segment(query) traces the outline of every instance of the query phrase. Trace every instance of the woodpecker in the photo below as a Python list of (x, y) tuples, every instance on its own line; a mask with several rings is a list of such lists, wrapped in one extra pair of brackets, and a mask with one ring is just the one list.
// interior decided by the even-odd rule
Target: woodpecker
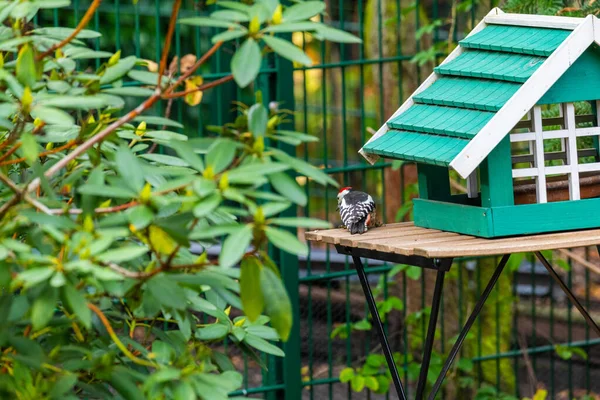
[(351, 187), (344, 187), (339, 192), (337, 196), (338, 200), (338, 208), (343, 224), (351, 234), (361, 234), (366, 232), (369, 226), (371, 226), (374, 222), (375, 203), (370, 195), (364, 192), (355, 190)]

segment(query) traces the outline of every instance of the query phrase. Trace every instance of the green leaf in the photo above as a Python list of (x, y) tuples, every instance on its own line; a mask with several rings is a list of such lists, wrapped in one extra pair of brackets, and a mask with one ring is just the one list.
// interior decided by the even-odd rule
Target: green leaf
[(361, 39), (347, 32), (324, 25), (320, 24), (317, 29), (317, 36), (322, 40), (324, 40), (341, 43), (362, 43)]
[(323, 12), (326, 6), (325, 2), (321, 1), (305, 1), (286, 8), (283, 13), (283, 20), (287, 22), (305, 20)]
[(276, 149), (270, 149), (273, 153), (274, 157), (279, 161), (285, 163), (289, 165), (298, 172), (314, 180), (323, 185), (329, 184), (335, 187), (339, 187), (338, 183), (321, 170), (302, 160), (293, 157), (280, 150)]
[(194, 208), (193, 212), (195, 217), (200, 218), (205, 216), (209, 214), (215, 210), (221, 203), (222, 199), (221, 195), (217, 192), (201, 200)]
[(37, 78), (35, 59), (33, 47), (26, 43), (19, 51), (16, 66), (16, 76), (20, 83), (27, 87), (31, 88), (35, 85)]
[(210, 147), (206, 157), (206, 162), (207, 166), (212, 166), (214, 173), (219, 173), (229, 166), (235, 157), (236, 152), (236, 148), (231, 141), (227, 140), (218, 140)]
[(185, 381), (179, 381), (179, 382), (173, 392), (173, 400), (196, 400), (197, 398), (196, 394), (191, 384)]
[(152, 210), (148, 207), (144, 205), (140, 205), (130, 210), (128, 214), (128, 219), (131, 224), (138, 230), (146, 228), (154, 219), (154, 214)]
[[(143, 84), (152, 86), (156, 86), (159, 77), (158, 73), (154, 72), (138, 70), (132, 70), (126, 75), (130, 78)], [(168, 84), (170, 81), (166, 75), (161, 78), (161, 84), (164, 85)], [(136, 118), (143, 120), (149, 117), (142, 116)]]
[(142, 158), (165, 165), (180, 167), (185, 167), (189, 166), (187, 162), (177, 157), (161, 154), (149, 153), (151, 154), (145, 154), (141, 155), (141, 159)]
[(185, 309), (187, 305), (187, 300), (181, 287), (176, 283), (170, 279), (168, 275), (159, 274), (146, 282), (146, 289), (151, 293), (153, 297), (160, 301), (162, 305), (178, 310)]
[(129, 199), (133, 198), (137, 196), (137, 194), (129, 189), (118, 187), (102, 185), (91, 184), (87, 184), (81, 187), (77, 190), (81, 194), (91, 195), (101, 197), (103, 197)]
[(265, 106), (261, 103), (257, 103), (252, 106), (248, 111), (248, 124), (250, 132), (257, 136), (264, 136), (267, 131), (268, 116), (268, 112)]
[(279, 193), (284, 196), (291, 201), (301, 206), (306, 206), (307, 202), (307, 197), (305, 192), (292, 177), (285, 173), (275, 173), (268, 176), (269, 180), (274, 189)]
[(379, 383), (377, 379), (375, 377), (371, 376), (366, 376), (365, 379), (365, 386), (369, 389), (373, 391), (377, 391), (379, 388)]
[(187, 162), (190, 166), (198, 171), (203, 172), (204, 170), (204, 164), (202, 160), (187, 143), (172, 142), (168, 145), (173, 148), (182, 159)]
[(218, 323), (215, 323), (197, 330), (195, 335), (197, 339), (204, 340), (215, 340), (224, 338), (229, 332), (229, 326)]
[(242, 166), (228, 171), (228, 178), (230, 183), (241, 183), (250, 182), (260, 176), (268, 175), (289, 169), (289, 166), (283, 163), (269, 162), (264, 163), (256, 162), (257, 163), (247, 164)]
[(193, 188), (196, 194), (197, 194), (201, 197), (205, 197), (215, 191), (217, 186), (215, 182), (211, 180), (206, 179), (201, 177), (193, 182)]
[(299, 240), (296, 236), (291, 233), (287, 231), (271, 227), (266, 227), (265, 232), (269, 241), (274, 245), (279, 248), (287, 252), (292, 254), (305, 256), (308, 255), (308, 246), (304, 243)]
[(144, 174), (143, 175), (141, 164), (136, 156), (131, 151), (128, 147), (123, 144), (118, 149), (115, 155), (116, 169), (128, 186), (137, 193), (141, 191), (145, 183)]
[(331, 224), (329, 222), (317, 219), (311, 218), (304, 218), (300, 217), (298, 218), (273, 218), (268, 221), (268, 223), (282, 226), (291, 227), (298, 227), (318, 229), (324, 229), (331, 228)]
[(457, 366), (461, 371), (469, 373), (473, 370), (473, 362), (471, 359), (465, 358), (460, 358), (457, 363)]
[(23, 155), (29, 164), (33, 164), (38, 158), (39, 153), (38, 148), (39, 147), (33, 135), (29, 132), (25, 132), (21, 137), (21, 150)]
[(81, 322), (88, 330), (91, 326), (91, 317), (92, 319), (91, 310), (87, 306), (87, 301), (83, 294), (69, 283), (68, 285), (63, 286), (62, 291), (66, 303), (70, 309)]
[(56, 289), (48, 286), (34, 302), (31, 311), (31, 318), (33, 330), (36, 331), (45, 327), (52, 318), (57, 304), (57, 298), (58, 298)]
[(234, 10), (219, 10), (210, 14), (210, 17), (216, 19), (229, 21), (236, 22), (248, 22), (250, 19), (247, 13)]
[(262, 60), (262, 57), (259, 45), (253, 38), (248, 38), (239, 48), (235, 53), (231, 61), (231, 71), (237, 84), (242, 88), (246, 87), (255, 79), (259, 72)]
[(34, 118), (38, 118), (43, 121), (47, 124), (62, 125), (73, 125), (75, 122), (74, 118), (71, 115), (60, 109), (51, 107), (37, 106), (32, 109), (31, 113)]
[(261, 288), (265, 306), (265, 312), (271, 319), (271, 324), (283, 341), (287, 341), (290, 334), (293, 322), (291, 304), (281, 278), (277, 276), (275, 272), (269, 268), (261, 268), (260, 280)]
[(215, 35), (211, 38), (211, 42), (214, 44), (220, 42), (225, 42), (239, 38), (247, 35), (248, 31), (244, 28), (245, 29), (233, 30), (228, 30)]
[(133, 69), (138, 59), (134, 56), (130, 56), (125, 58), (121, 59), (114, 65), (107, 68), (102, 76), (100, 80), (100, 85), (108, 84), (120, 79), (129, 73)]
[(54, 269), (46, 267), (42, 268), (34, 268), (28, 269), (22, 272), (17, 276), (16, 280), (24, 283), (24, 288), (29, 288), (49, 279), (54, 273)]
[(347, 367), (340, 371), (339, 378), (342, 383), (346, 383), (350, 381), (355, 375), (354, 369), (350, 367)]
[(86, 110), (99, 109), (109, 106), (110, 102), (108, 98), (99, 95), (85, 96), (55, 95), (57, 96), (50, 96), (37, 100), (37, 104), (51, 107)]
[(204, 27), (227, 28), (238, 28), (239, 30), (240, 25), (232, 22), (214, 18), (210, 17), (193, 17), (189, 18), (183, 18), (178, 21), (181, 24)]
[[(163, 130), (158, 130), (154, 131), (146, 131), (143, 138), (149, 138), (162, 140), (169, 141), (176, 141), (175, 144), (181, 144), (177, 142), (184, 142), (188, 140), (188, 137), (185, 135), (169, 131)], [(166, 143), (171, 147), (171, 143)]]
[(78, 378), (76, 374), (68, 374), (60, 377), (54, 384), (49, 394), (52, 399), (64, 399), (67, 393), (71, 391), (77, 382)]
[[(60, 39), (65, 39), (70, 36), (74, 33), (75, 29), (71, 28), (57, 27), (47, 27), (35, 29), (31, 32), (41, 35), (45, 35)], [(87, 29), (82, 29), (84, 30), (79, 31), (75, 37), (75, 38), (80, 39), (89, 39), (98, 38), (102, 36), (99, 32)], [(64, 2), (68, 5), (69, 1), (65, 0)], [(43, 2), (46, 3), (46, 1)]]
[(365, 385), (365, 378), (361, 375), (355, 375), (351, 380), (351, 386), (352, 390), (356, 392), (360, 392), (364, 389)]
[(278, 347), (272, 344), (257, 336), (251, 334), (247, 334), (244, 340), (245, 343), (254, 348), (265, 353), (270, 354), (281, 357), (285, 357), (285, 353)]
[(240, 260), (247, 250), (253, 237), (253, 225), (249, 224), (244, 226), (243, 228), (229, 235), (223, 244), (219, 257), (219, 264), (224, 268), (229, 268), (236, 264)]
[(140, 389), (139, 389), (134, 380), (131, 379), (130, 370), (124, 367), (118, 366), (113, 368), (108, 381), (113, 388), (126, 400), (144, 400), (146, 398)]
[(262, 31), (264, 32), (275, 33), (297, 32), (306, 31), (315, 31), (321, 24), (309, 21), (302, 21), (300, 22), (285, 22), (281, 24), (275, 25), (270, 25)]
[(263, 36), (262, 38), (265, 43), (276, 53), (281, 56), (291, 61), (297, 62), (304, 65), (308, 66), (312, 65), (312, 61), (309, 56), (304, 53), (301, 49), (292, 43), (288, 41), (272, 36)]
[(176, 121), (167, 118), (154, 116), (139, 116), (135, 118), (134, 117), (133, 121), (140, 122), (144, 121), (149, 125), (167, 126), (171, 127), (180, 128), (185, 128), (182, 124)]
[(241, 263), (240, 290), (240, 295), (243, 307), (243, 311), (250, 321), (253, 322), (260, 316), (264, 308), (263, 294), (262, 296), (260, 281), (262, 266), (259, 259), (255, 257), (245, 257)]
[(105, 252), (97, 256), (97, 259), (103, 262), (113, 262), (118, 263), (132, 260), (132, 259), (140, 257), (148, 252), (147, 246), (129, 245), (117, 249), (113, 249)]
[[(119, 96), (123, 96), (142, 97), (147, 98), (153, 95), (154, 91), (151, 89), (139, 87), (126, 86), (128, 87), (119, 87), (103, 89), (101, 93), (105, 93)], [(153, 82), (155, 83), (158, 81), (156, 80)]]

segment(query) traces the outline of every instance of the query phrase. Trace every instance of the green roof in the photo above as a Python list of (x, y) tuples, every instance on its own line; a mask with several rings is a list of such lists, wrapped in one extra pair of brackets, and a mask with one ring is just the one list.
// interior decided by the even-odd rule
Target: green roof
[(388, 132), (368, 143), (363, 147), (364, 153), (437, 165), (447, 166), (469, 142), (505, 104), (570, 34), (570, 30), (502, 25), (490, 25), (459, 42), (464, 51), (457, 57), (435, 68), (438, 78), (433, 84), (413, 97), (414, 105), (387, 122)]

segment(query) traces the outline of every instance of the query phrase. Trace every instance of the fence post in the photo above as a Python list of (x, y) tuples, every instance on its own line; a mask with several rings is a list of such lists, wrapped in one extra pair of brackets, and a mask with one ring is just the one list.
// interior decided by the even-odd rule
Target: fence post
[[(278, 381), (284, 383), (283, 393), (274, 394), (276, 399), (295, 400), (300, 400), (302, 388), (301, 371), (301, 356), (299, 290), (299, 257), (280, 250), (273, 252), (281, 271), (281, 276), (290, 299), (292, 308), (293, 324), (289, 339), (282, 346), (285, 353), (285, 358), (276, 360), (275, 365)], [(293, 81), (293, 63), (280, 57), (276, 57), (275, 64), (278, 72), (269, 75), (269, 101), (276, 100), (280, 103), (281, 108), (293, 110), (295, 103)], [(297, 208), (293, 206), (281, 213), (281, 217), (297, 217)], [(295, 147), (279, 143), (278, 147), (292, 156), (296, 156)], [(295, 130), (293, 120), (280, 128), (282, 129)], [(294, 235), (298, 232), (293, 228), (286, 229)], [(291, 40), (291, 35), (286, 35), (285, 39)]]

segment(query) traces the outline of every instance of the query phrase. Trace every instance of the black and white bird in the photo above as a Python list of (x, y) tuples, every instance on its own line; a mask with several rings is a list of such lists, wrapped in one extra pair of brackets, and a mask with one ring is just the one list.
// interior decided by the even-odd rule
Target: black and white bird
[(344, 187), (339, 192), (337, 196), (338, 200), (338, 209), (340, 213), (341, 219), (344, 225), (351, 234), (362, 234), (368, 231), (368, 226), (375, 222), (374, 214), (376, 207), (375, 203), (370, 195), (364, 192), (355, 190), (351, 187)]

